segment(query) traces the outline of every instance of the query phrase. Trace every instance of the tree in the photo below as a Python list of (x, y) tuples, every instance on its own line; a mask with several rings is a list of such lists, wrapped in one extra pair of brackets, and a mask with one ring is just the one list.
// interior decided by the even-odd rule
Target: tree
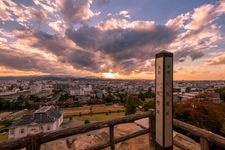
[(145, 100), (145, 96), (141, 91), (138, 96), (138, 98), (144, 101)]
[(118, 96), (119, 97), (119, 101), (123, 104), (125, 104), (126, 100), (126, 97), (127, 95), (123, 93), (119, 93)]
[(138, 105), (138, 98), (133, 96), (128, 96), (126, 100), (125, 109), (125, 115), (128, 115), (136, 113), (136, 108)]
[(68, 93), (65, 93), (61, 95), (59, 99), (59, 101), (64, 101), (70, 98), (70, 97)]
[(224, 122), (225, 114), (225, 105), (223, 104), (217, 104), (206, 101), (202, 102), (197, 102), (193, 99), (194, 100), (189, 100), (188, 102), (182, 103), (176, 103), (174, 111), (174, 117), (179, 120), (192, 124), (201, 128), (203, 128), (211, 131), (215, 133), (223, 135), (222, 134), (224, 133), (222, 131)]
[(110, 93), (105, 99), (106, 102), (108, 103), (113, 102), (114, 99), (112, 95)]
[(39, 102), (40, 100), (40, 99), (38, 96), (34, 95), (30, 95), (30, 100), (35, 102)]
[(188, 93), (191, 91), (191, 87), (187, 87), (186, 90), (187, 94)]
[(143, 102), (145, 99), (146, 98), (154, 98), (155, 97), (155, 93), (154, 93), (150, 90), (149, 90), (145, 93), (140, 92), (138, 95), (138, 98), (142, 100)]
[(216, 92), (219, 93), (220, 97), (221, 100), (225, 101), (225, 87), (223, 88), (217, 89)]

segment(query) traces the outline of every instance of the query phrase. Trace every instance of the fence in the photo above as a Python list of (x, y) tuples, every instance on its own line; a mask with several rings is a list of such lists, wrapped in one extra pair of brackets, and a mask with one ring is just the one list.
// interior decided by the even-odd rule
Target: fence
[[(0, 143), (0, 150), (13, 150), (23, 148), (25, 147), (28, 150), (39, 150), (41, 145), (42, 144), (63, 138), (99, 129), (109, 127), (109, 141), (103, 144), (94, 145), (94, 146), (87, 148), (87, 150), (95, 150), (102, 149), (108, 147), (112, 150), (114, 150), (116, 144), (135, 137), (146, 134), (149, 134), (149, 143), (150, 149), (154, 147), (155, 139), (154, 134), (155, 136), (155, 117), (154, 110), (153, 110), (139, 114), (136, 114), (123, 117), (118, 119), (107, 121), (93, 123), (76, 127), (65, 129), (55, 131), (47, 133), (41, 133), (34, 135), (18, 139), (5, 141)], [(192, 125), (174, 119), (173, 122), (174, 127), (176, 127), (186, 131), (196, 136), (200, 137), (200, 144), (202, 150), (209, 150), (209, 143), (214, 143), (220, 147), (225, 148), (225, 138), (203, 129), (198, 128)], [(117, 138), (114, 137), (114, 126), (120, 124), (132, 122), (136, 120), (142, 119), (145, 118), (149, 118), (149, 128), (146, 128), (133, 133), (128, 134)], [(188, 148), (178, 141), (174, 140), (174, 145), (183, 150), (188, 150)]]

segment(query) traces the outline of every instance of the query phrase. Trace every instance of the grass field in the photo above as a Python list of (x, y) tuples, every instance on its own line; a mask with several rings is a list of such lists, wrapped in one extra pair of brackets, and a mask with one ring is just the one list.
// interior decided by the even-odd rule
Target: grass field
[(91, 106), (87, 105), (89, 106), (78, 107), (68, 108), (64, 108), (64, 116), (67, 117), (65, 116), (79, 115), (80, 111), (82, 114), (86, 114), (90, 113), (90, 111), (91, 109), (93, 113), (105, 112), (114, 111), (120, 111), (124, 110), (124, 107), (120, 105), (116, 104), (112, 105), (108, 105), (101, 104), (97, 105), (93, 105)]
[(75, 119), (80, 120), (84, 121), (82, 120), (97, 121), (101, 121), (110, 120), (122, 117), (124, 116), (124, 112), (119, 112), (121, 113), (111, 113), (107, 115), (105, 114), (88, 115), (82, 116), (79, 117), (79, 116), (73, 118), (77, 118)]
[(12, 119), (15, 121), (20, 120), (23, 116), (27, 115), (32, 114), (32, 111), (30, 110), (26, 110), (16, 115), (11, 118)]
[(6, 132), (2, 133), (0, 133), (0, 141), (3, 141), (8, 139), (8, 133)]

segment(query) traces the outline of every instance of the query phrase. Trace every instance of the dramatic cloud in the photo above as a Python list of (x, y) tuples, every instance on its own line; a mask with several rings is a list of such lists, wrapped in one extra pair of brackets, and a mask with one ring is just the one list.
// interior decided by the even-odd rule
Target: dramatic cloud
[(102, 5), (107, 4), (111, 1), (109, 0), (96, 0), (98, 4)]
[(204, 53), (201, 51), (196, 51), (186, 50), (184, 51), (179, 51), (175, 53), (175, 61), (177, 61), (181, 62), (185, 61), (186, 57), (189, 57), (187, 56), (191, 57), (191, 58), (193, 61), (204, 56)]
[(133, 28), (121, 29), (102, 30), (97, 27), (83, 26), (77, 30), (69, 29), (66, 33), (68, 37), (72, 40), (78, 45), (84, 49), (86, 49), (92, 52), (100, 52), (104, 54), (109, 56), (113, 61), (113, 65), (116, 69), (119, 65), (122, 73), (126, 69), (130, 68), (129, 71), (131, 70), (131, 67), (138, 69), (139, 67), (135, 66), (141, 62), (142, 62), (153, 58), (155, 53), (160, 50), (161, 50), (174, 40), (177, 34), (171, 29), (167, 27), (158, 25), (152, 25), (151, 28), (146, 28), (141, 30)]
[(193, 11), (182, 14), (173, 19), (170, 19), (166, 24), (167, 26), (172, 28), (178, 32), (179, 32), (178, 36), (170, 46), (169, 49), (175, 52), (176, 58), (175, 60), (184, 61), (187, 56), (191, 57), (193, 61), (194, 60), (198, 59), (204, 56), (204, 51), (205, 49), (209, 49), (215, 47), (217, 47), (216, 43), (222, 39), (221, 31), (220, 30), (220, 26), (215, 23), (215, 20), (225, 12), (221, 11), (222, 1), (218, 4), (216, 3), (215, 5), (209, 4), (202, 5), (202, 6), (193, 10)]
[(215, 17), (217, 16), (214, 11), (215, 10), (214, 7), (216, 6), (209, 4), (205, 5), (204, 5), (199, 8), (194, 9), (193, 14), (191, 16), (191, 22), (186, 25), (185, 28), (193, 30), (196, 30), (202, 28), (203, 26), (207, 26), (209, 24), (215, 19), (216, 19)]
[(223, 64), (224, 66), (225, 62), (225, 54), (221, 55), (220, 55), (213, 58), (207, 60), (207, 64), (210, 65), (219, 65)]
[[(218, 43), (224, 41), (224, 34), (219, 19), (225, 14), (225, 1), (223, 0), (209, 4), (204, 4), (188, 12), (181, 14), (174, 18), (169, 19), (165, 24), (157, 24), (157, 20), (137, 20), (138, 16), (130, 16), (137, 11), (133, 8), (118, 8), (116, 13), (114, 9), (104, 10), (109, 8), (112, 3), (108, 0), (41, 0), (25, 1), (1, 0), (0, 5), (0, 68), (4, 68), (4, 72), (7, 72), (7, 68), (15, 71), (30, 72), (37, 72), (45, 74), (74, 74), (83, 75), (88, 74), (93, 75), (113, 77), (130, 77), (135, 78), (143, 75), (148, 76), (154, 74), (154, 57), (156, 53), (164, 49), (175, 53), (175, 62), (178, 68), (185, 68), (183, 65), (200, 61), (204, 62), (200, 65), (217, 65), (224, 64), (224, 55), (222, 55), (211, 58), (214, 49), (217, 49)], [(185, 69), (176, 69), (176, 73), (184, 74)]]
[(97, 63), (95, 59), (94, 60), (95, 56), (95, 55), (89, 52), (84, 51), (80, 50), (77, 50), (73, 51), (72, 55), (69, 56), (68, 61), (72, 64), (73, 64), (75, 68), (81, 69), (88, 70), (95, 72), (97, 71), (98, 73), (100, 65), (98, 64)]
[(154, 28), (156, 26), (155, 22), (151, 21), (134, 21), (130, 22), (130, 21), (126, 19), (116, 18), (110, 18), (104, 21), (99, 23), (97, 26), (100, 30), (104, 30), (121, 29), (130, 29), (128, 28), (135, 30), (146, 30)]
[(49, 20), (49, 24), (48, 25), (56, 31), (58, 32), (63, 31), (65, 30), (66, 26), (71, 26), (74, 24), (79, 23), (83, 23), (91, 18), (100, 14), (102, 12), (96, 12), (96, 13), (91, 10), (90, 7), (92, 3), (92, 0), (45, 0), (34, 0), (34, 2), (35, 4), (46, 12), (47, 12)]
[[(126, 29), (119, 29), (109, 30), (103, 31), (96, 27), (84, 26), (76, 30), (69, 29), (67, 32), (68, 37), (81, 47), (86, 49), (90, 49), (94, 51), (100, 51), (104, 53), (112, 56), (115, 60), (135, 58), (139, 58), (146, 57), (142, 55), (145, 54), (150, 54), (156, 50), (162, 48), (171, 42), (176, 36), (175, 32), (169, 28), (164, 26), (156, 25), (150, 29), (142, 30), (135, 30), (130, 28)], [(153, 56), (146, 56), (151, 57)]]
[(61, 6), (61, 11), (67, 22), (71, 23), (75, 23), (84, 20), (86, 20), (94, 16), (94, 14), (90, 9), (90, 5), (92, 2), (92, 0), (64, 0), (60, 6)]
[(35, 55), (27, 55), (23, 53), (15, 53), (17, 52), (12, 53), (6, 50), (0, 49), (0, 64), (6, 66), (10, 67), (11, 68), (22, 70), (42, 71), (44, 72), (48, 71), (46, 64), (46, 63), (41, 56)]
[(123, 10), (119, 12), (119, 16), (120, 15), (126, 18), (130, 18), (129, 12), (127, 10)]
[(49, 34), (41, 31), (37, 32), (28, 29), (25, 29), (21, 30), (16, 30), (15, 34), (20, 43), (25, 43), (30, 46), (33, 47), (40, 49), (44, 54), (49, 53), (52, 55), (48, 55), (48, 59), (52, 59), (58, 63), (66, 63), (71, 65), (76, 69), (86, 70), (94, 72), (99, 72), (100, 64), (101, 64), (97, 55), (89, 52), (84, 51), (80, 49), (70, 40), (65, 37), (58, 36), (54, 34)]
[(8, 8), (9, 9), (5, 1), (0, 1), (0, 21), (3, 21), (12, 20), (12, 16), (10, 12), (8, 12)]

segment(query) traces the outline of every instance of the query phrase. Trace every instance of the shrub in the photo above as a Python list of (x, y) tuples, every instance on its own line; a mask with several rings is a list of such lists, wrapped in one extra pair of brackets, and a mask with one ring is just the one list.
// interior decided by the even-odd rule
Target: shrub
[(8, 127), (12, 125), (13, 121), (11, 120), (5, 119), (7, 120), (4, 120), (0, 123), (6, 127)]
[(89, 124), (90, 122), (87, 118), (84, 122), (84, 124)]

